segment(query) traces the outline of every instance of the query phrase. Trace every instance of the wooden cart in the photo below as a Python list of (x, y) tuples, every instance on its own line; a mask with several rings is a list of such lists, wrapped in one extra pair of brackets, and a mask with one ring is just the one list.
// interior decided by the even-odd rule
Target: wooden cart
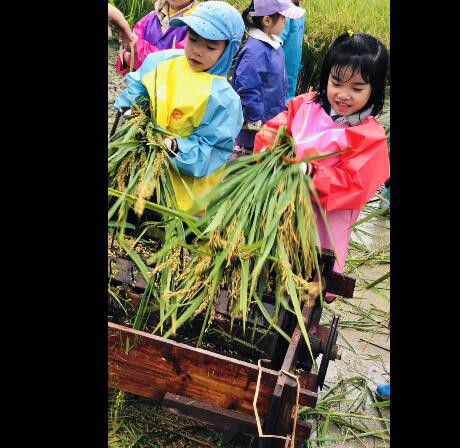
[[(250, 362), (213, 352), (109, 322), (108, 327), (108, 352), (109, 386), (144, 397), (160, 400), (163, 408), (175, 413), (192, 418), (219, 429), (227, 429), (250, 436), (259, 436), (253, 404), (259, 372), (257, 361)], [(302, 312), (315, 358), (322, 352), (323, 356), (317, 375), (311, 372), (312, 361), (295, 317), (288, 313), (280, 313), (278, 322), (285, 332), (292, 335), (290, 344), (276, 332), (269, 340), (270, 364), (264, 364), (257, 399), (258, 416), (264, 434), (294, 437), (296, 447), (301, 447), (310, 434), (311, 426), (307, 421), (298, 420), (294, 429), (294, 412), (298, 391), (300, 406), (316, 407), (319, 387), (323, 384), (329, 360), (337, 358), (337, 318), (332, 321), (331, 329), (319, 324), (322, 310), (319, 295), (310, 294), (304, 304)], [(354, 279), (333, 272), (334, 257), (331, 251), (324, 250), (320, 262), (320, 271), (313, 278), (317, 283), (321, 274), (323, 290), (346, 297), (352, 297), (355, 283)], [(146, 285), (143, 279), (132, 275), (132, 266), (128, 260), (112, 259), (108, 263), (116, 263), (119, 271), (112, 278), (112, 285), (123, 285), (126, 292), (132, 299), (138, 299)], [(225, 318), (229, 318), (227, 297), (224, 291), (217, 300), (216, 312)], [(267, 447), (291, 447), (290, 441), (276, 438), (262, 438), (263, 445)], [(262, 299), (267, 309), (273, 308), (272, 299), (267, 296)], [(244, 337), (238, 325), (234, 325), (233, 333)], [(299, 379), (300, 391), (295, 378), (283, 372), (293, 373)], [(251, 314), (247, 324), (254, 323), (255, 317)], [(264, 323), (255, 323), (263, 327)]]

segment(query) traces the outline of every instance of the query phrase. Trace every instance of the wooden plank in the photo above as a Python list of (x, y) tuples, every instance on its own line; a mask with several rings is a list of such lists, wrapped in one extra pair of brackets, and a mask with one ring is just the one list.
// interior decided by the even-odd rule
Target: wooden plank
[(317, 391), (317, 375), (310, 372), (301, 372), (299, 376), (299, 380), (301, 387), (310, 391), (315, 392)]
[[(131, 389), (129, 382), (133, 380), (133, 393), (154, 398), (161, 398), (167, 391), (228, 409), (237, 410), (252, 414), (252, 404), (258, 373), (257, 366), (217, 354), (118, 325), (109, 323), (109, 380), (115, 388)], [(276, 373), (264, 375), (264, 382), (261, 386), (260, 396), (261, 412), (267, 411), (272, 391), (277, 379)], [(129, 336), (130, 349), (126, 355), (123, 341)], [(145, 387), (145, 392), (140, 386)]]
[(307, 406), (313, 408), (315, 408), (317, 403), (318, 398), (318, 394), (317, 393), (301, 387), (300, 391), (299, 404), (302, 406)]
[(321, 253), (320, 262), (323, 266), (322, 274), (323, 273), (327, 273), (331, 271), (332, 271), (336, 259), (333, 250), (324, 248), (321, 248)]
[(330, 271), (325, 275), (326, 291), (344, 297), (351, 298), (353, 297), (356, 279), (347, 276), (333, 271)]
[[(252, 404), (259, 370), (256, 365), (169, 340), (109, 322), (108, 333), (109, 385), (144, 397), (161, 399), (166, 392), (189, 397), (212, 405), (253, 415)], [(258, 401), (258, 410), (262, 417), (268, 412), (274, 387), (278, 379), (278, 372), (269, 370), (262, 378)], [(129, 338), (129, 349), (126, 354), (125, 345), (126, 338)]]
[[(281, 374), (274, 388), (270, 414), (268, 416), (264, 428), (264, 433), (269, 434), (284, 435), (289, 434), (292, 430), (292, 426), (289, 425), (291, 421), (290, 416), (292, 412), (292, 407), (295, 402), (297, 383), (291, 378), (285, 374)], [(291, 372), (296, 366), (299, 355), (299, 351), (302, 346), (303, 336), (299, 325), (297, 324), (294, 331), (281, 368), (283, 370)], [(302, 315), (304, 319), (305, 325), (308, 330), (313, 311), (318, 302), (318, 295), (309, 294), (302, 310)], [(284, 445), (278, 440), (274, 439), (269, 442), (264, 442), (264, 447), (281, 447)], [(313, 281), (319, 280), (316, 275)]]
[[(320, 353), (324, 353), (326, 347), (330, 332), (330, 328), (323, 325), (319, 325), (315, 324), (313, 328), (310, 329), (310, 331), (314, 331), (314, 334), (319, 338), (321, 342)], [(337, 355), (338, 349), (337, 344), (333, 341), (332, 349), (330, 355), (330, 360), (335, 360)]]
[(175, 394), (166, 393), (162, 402), (161, 407), (175, 414), (192, 418), (205, 424), (216, 427), (221, 430), (225, 428), (239, 433), (254, 436), (258, 435), (257, 425), (255, 417), (249, 415), (238, 411), (233, 411), (223, 408), (205, 403)]
[(307, 440), (310, 436), (312, 427), (310, 423), (306, 421), (298, 420), (297, 423), (295, 438), (295, 448), (303, 448), (305, 445), (305, 440)]
[[(209, 426), (214, 427), (219, 430), (226, 429), (242, 434), (258, 437), (257, 423), (255, 418), (243, 413), (213, 406), (201, 402), (177, 395), (166, 393), (161, 406), (164, 409), (176, 415), (180, 415), (186, 417), (191, 418)], [(298, 420), (296, 428), (295, 443), (295, 448), (303, 448), (305, 441), (309, 438), (312, 427), (309, 422)], [(261, 425), (265, 422), (261, 418)]]
[[(255, 417), (243, 413), (209, 405), (205, 403), (175, 394), (166, 393), (161, 404), (162, 408), (174, 414), (194, 419), (202, 423), (216, 428), (220, 430), (227, 429), (241, 434), (245, 434), (251, 436), (258, 436), (257, 426)], [(295, 444), (296, 448), (303, 448), (305, 440), (309, 438), (312, 428), (309, 422), (298, 420), (297, 423), (295, 436), (296, 440)], [(261, 418), (261, 424), (265, 423)], [(291, 418), (291, 425), (294, 423)]]

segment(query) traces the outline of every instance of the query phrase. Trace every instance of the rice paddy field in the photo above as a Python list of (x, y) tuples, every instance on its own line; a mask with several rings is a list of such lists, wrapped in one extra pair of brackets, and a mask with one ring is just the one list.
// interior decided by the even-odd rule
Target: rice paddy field
[[(338, 298), (333, 304), (325, 305), (322, 320), (327, 325), (333, 313), (340, 314), (338, 346), (342, 352), (341, 359), (330, 363), (325, 384), (316, 408), (301, 408), (299, 417), (314, 422), (311, 438), (305, 442), (305, 448), (334, 447), (354, 448), (359, 447), (390, 447), (390, 402), (377, 402), (374, 392), (378, 384), (390, 381), (390, 333), (389, 329), (390, 293), (390, 212), (378, 208), (378, 202), (372, 202), (364, 208), (353, 230), (345, 272), (358, 280), (353, 299)], [(137, 396), (109, 389), (109, 413), (108, 444), (109, 448), (160, 448), (213, 447), (246, 448), (247, 444), (230, 433), (214, 431), (192, 420), (175, 416), (160, 409), (157, 403)], [(313, 86), (325, 50), (336, 35), (351, 28), (355, 32), (368, 32), (377, 36), (389, 47), (389, 0), (302, 0), (301, 5), (307, 10), (306, 31), (304, 40), (302, 84)], [(114, 39), (108, 41), (108, 131), (114, 120), (113, 102), (125, 86), (124, 79), (115, 72), (114, 63), (118, 49), (118, 42)], [(149, 0), (137, 1), (119, 0), (113, 2), (133, 24), (153, 7)], [(389, 132), (390, 109), (388, 100), (385, 111), (380, 119)], [(241, 11), (247, 2), (230, 1)]]
[[(303, 68), (299, 77), (299, 91), (306, 91), (311, 86), (315, 88), (320, 69), (325, 53), (335, 37), (344, 32), (350, 30), (354, 32), (363, 32), (371, 34), (379, 38), (390, 51), (390, 0), (300, 0), (300, 4), (306, 11), (305, 32), (302, 56)], [(112, 0), (111, 2), (126, 14), (126, 18), (130, 24), (134, 24), (153, 8), (150, 0)], [(230, 0), (229, 3), (236, 7), (239, 11), (243, 11), (249, 4), (249, 0)]]

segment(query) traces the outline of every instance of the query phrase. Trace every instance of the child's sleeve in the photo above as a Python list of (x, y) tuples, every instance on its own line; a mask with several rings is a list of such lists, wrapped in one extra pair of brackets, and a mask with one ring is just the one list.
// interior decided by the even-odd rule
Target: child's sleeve
[(152, 57), (147, 58), (137, 71), (128, 73), (125, 78), (127, 82), (127, 87), (117, 98), (114, 105), (114, 109), (118, 111), (121, 108), (131, 107), (140, 97), (147, 97), (148, 95), (146, 88), (142, 82), (142, 78), (156, 67), (159, 61), (153, 54)]
[[(157, 46), (153, 45), (143, 38), (146, 26), (150, 21), (154, 19), (155, 14), (154, 10), (140, 20), (133, 28), (133, 33), (137, 35), (138, 39), (134, 46), (134, 63), (133, 70), (137, 70), (142, 64), (146, 57), (150, 54), (160, 50)], [(129, 64), (125, 65), (123, 61), (125, 51), (124, 49), (116, 61), (116, 71), (123, 75), (127, 74), (129, 71)]]
[(183, 50), (164, 50), (162, 51), (150, 54), (144, 61), (144, 62), (138, 70), (127, 74), (125, 78), (127, 82), (127, 88), (117, 98), (114, 105), (115, 110), (132, 106), (140, 97), (149, 97), (148, 93), (142, 81), (145, 75), (146, 75), (152, 71), (161, 63), (172, 58), (180, 56), (184, 54)]
[(287, 126), (288, 133), (292, 135), (290, 127), (290, 124), (298, 110), (304, 101), (310, 100), (314, 98), (315, 94), (314, 92), (310, 92), (298, 96), (294, 98), (289, 102), (287, 111), (283, 111), (273, 118), (265, 123), (261, 130), (257, 133), (255, 137), (253, 151), (255, 152), (259, 152), (263, 149), (271, 150), (273, 144), (277, 133), (281, 126)]
[(114, 108), (117, 112), (120, 108), (122, 109), (130, 107), (142, 96), (146, 97), (148, 96), (147, 91), (141, 80), (142, 80), (143, 73), (140, 69), (138, 71), (129, 73), (126, 75), (127, 87), (117, 98), (114, 104)]
[(255, 54), (255, 49), (252, 47), (246, 47), (242, 55), (239, 63), (235, 70), (234, 80), (234, 88), (240, 97), (243, 110), (243, 114), (246, 121), (252, 123), (262, 120), (264, 110), (261, 98), (262, 73), (266, 71), (266, 59), (264, 54)]
[(338, 163), (331, 166), (324, 164), (319, 160), (311, 162), (314, 168), (313, 183), (319, 197), (320, 202), (326, 211), (338, 210), (361, 209), (389, 176), (389, 159), (385, 133), (382, 126), (373, 119), (369, 119), (365, 124), (347, 128), (347, 140), (351, 151), (338, 156), (340, 159)]
[(188, 176), (203, 177), (211, 174), (226, 163), (233, 152), (235, 139), (239, 132), (243, 123), (241, 104), (237, 96), (226, 80), (214, 79), (211, 94), (205, 114), (200, 124), (189, 137), (176, 139), (178, 150), (177, 155), (173, 160), (180, 171)]
[(271, 150), (276, 137), (276, 135), (280, 127), (287, 125), (287, 111), (284, 111), (265, 123), (259, 132), (257, 132), (254, 141), (253, 153), (254, 152), (256, 153), (266, 149)]

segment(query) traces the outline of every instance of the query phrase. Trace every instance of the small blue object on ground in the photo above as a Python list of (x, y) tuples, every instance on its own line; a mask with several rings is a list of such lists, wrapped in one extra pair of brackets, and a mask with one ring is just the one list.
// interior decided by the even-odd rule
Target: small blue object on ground
[(390, 400), (390, 383), (386, 384), (382, 384), (378, 385), (376, 391), (376, 395), (379, 400)]
[(380, 199), (379, 206), (380, 209), (387, 208), (390, 206), (390, 188), (389, 186), (387, 187), (383, 187), (380, 194), (381, 195), (383, 199)]

